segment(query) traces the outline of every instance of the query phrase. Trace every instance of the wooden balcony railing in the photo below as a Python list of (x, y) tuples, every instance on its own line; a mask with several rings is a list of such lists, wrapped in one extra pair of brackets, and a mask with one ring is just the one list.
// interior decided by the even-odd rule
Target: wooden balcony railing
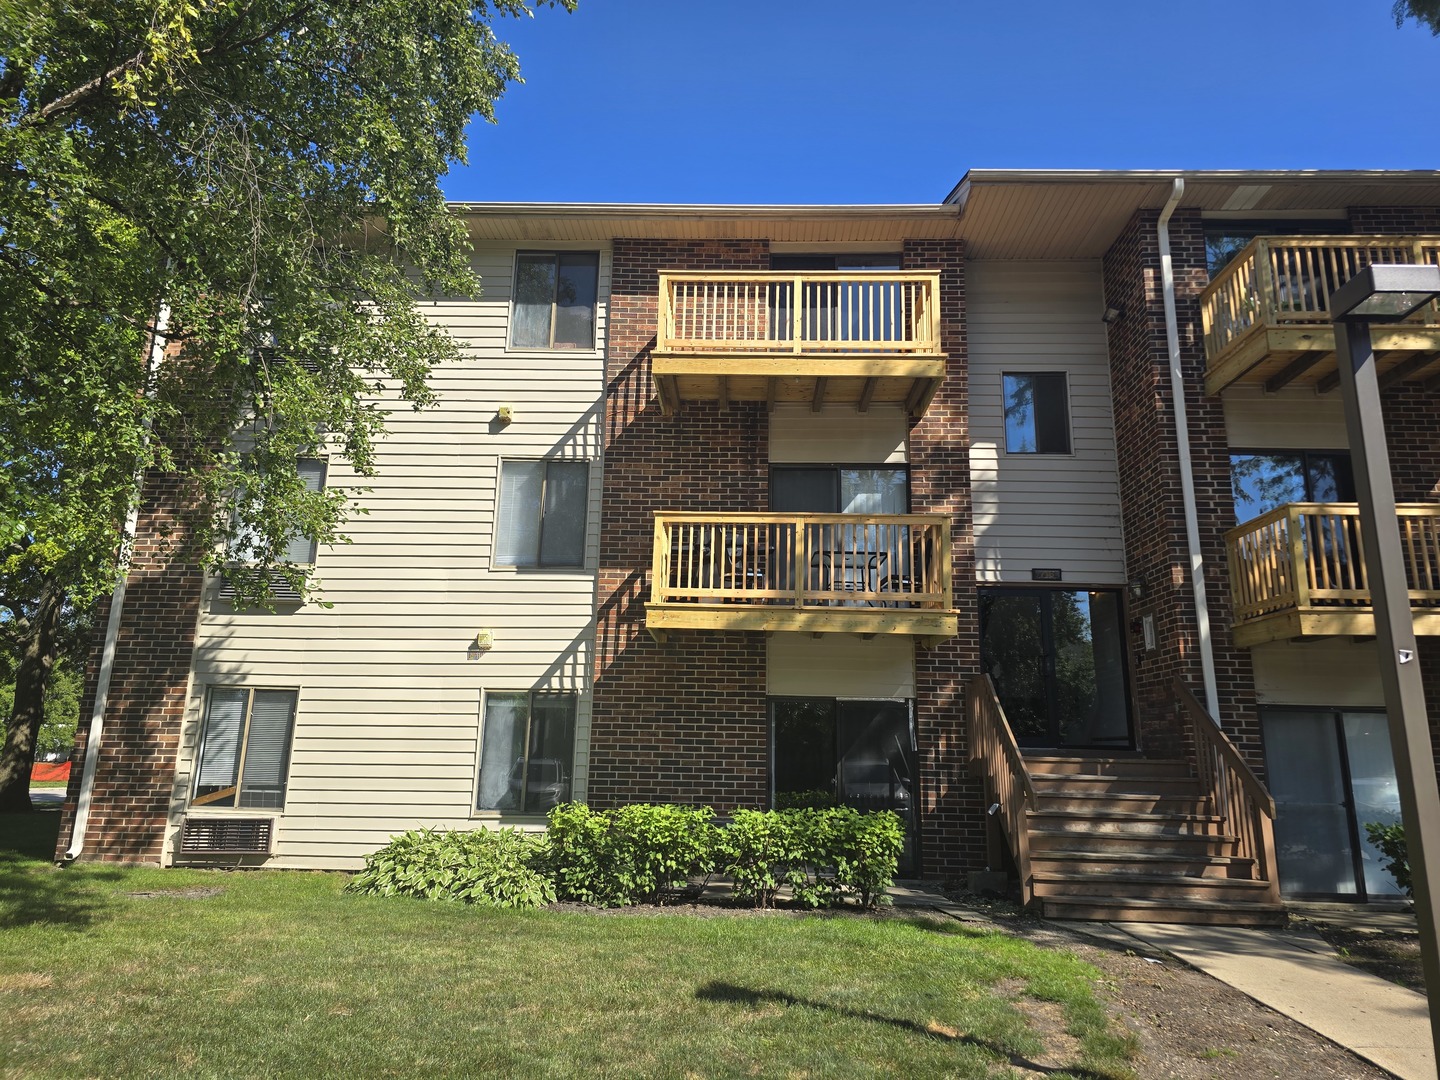
[[(1333, 360), (1334, 343), (1329, 298), (1336, 289), (1369, 264), (1440, 264), (1440, 236), (1265, 236), (1254, 239), (1217, 274), (1201, 294), (1202, 321), (1207, 363), (1206, 391), (1214, 394), (1241, 378), (1261, 382), (1272, 392), (1302, 377), (1324, 392), (1338, 382)], [(1376, 340), (1377, 352), (1435, 355), (1440, 349), (1440, 306), (1432, 303), (1404, 323), (1388, 326)], [(1429, 363), (1416, 366), (1415, 375)]]
[[(990, 676), (982, 673), (970, 678), (966, 699), (966, 710), (971, 751), (971, 774), (984, 780), (986, 805), (998, 807), (991, 816), (996, 818), (1016, 867), (1020, 885), (1022, 906), (1028, 906), (1033, 899), (1034, 887), (1030, 864), (1028, 811), (1038, 809), (1037, 795), (1023, 757), (1007, 720)], [(988, 852), (990, 866), (999, 866), (998, 852)], [(996, 838), (992, 835), (987, 841), (992, 844)]]
[(1177, 678), (1171, 683), (1181, 712), (1188, 721), (1193, 738), (1196, 767), (1202, 793), (1207, 797), (1213, 812), (1223, 818), (1222, 831), (1236, 837), (1235, 857), (1254, 860), (1253, 878), (1267, 882), (1265, 902), (1280, 904), (1274, 829), (1276, 807), (1272, 796), (1255, 775), (1232, 742), (1184, 683)]
[[(1287, 503), (1226, 533), (1236, 638), (1241, 645), (1298, 636), (1373, 634), (1373, 609), (1361, 535), (1358, 505), (1351, 503)], [(1417, 632), (1436, 632), (1428, 624), (1440, 618), (1440, 504), (1397, 505), (1412, 610), (1425, 616), (1425, 626), (1417, 621)]]
[(941, 356), (938, 272), (810, 272), (660, 273), (657, 353), (739, 354), (899, 354), (913, 356)]
[(913, 635), (930, 644), (955, 634), (958, 623), (951, 592), (950, 519), (942, 515), (733, 514), (674, 513), (655, 516), (651, 600), (647, 607), (647, 626), (657, 639), (676, 629), (791, 631)]

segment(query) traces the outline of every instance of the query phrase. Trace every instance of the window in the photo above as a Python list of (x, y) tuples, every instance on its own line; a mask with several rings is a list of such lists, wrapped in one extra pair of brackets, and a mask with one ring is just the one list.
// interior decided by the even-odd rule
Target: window
[(486, 695), (477, 809), (483, 811), (511, 811), (540, 814), (571, 798), (571, 779), (578, 694), (567, 692), (494, 692)]
[[(229, 557), (232, 562), (242, 563), (256, 560), (264, 543), (263, 538), (252, 528), (241, 528), (231, 539), (229, 547)], [(304, 491), (313, 493), (324, 490), (328, 463), (324, 459), (312, 458), (301, 458), (296, 460), (296, 471)], [(311, 536), (297, 534), (289, 538), (283, 553), (283, 561), (299, 565), (312, 565), (317, 559), (317, 539)], [(261, 484), (264, 478), (257, 475), (254, 483)], [(262, 497), (257, 493), (252, 497), (258, 504)]]
[(595, 252), (573, 252), (551, 253), (522, 252), (517, 255), (514, 300), (511, 324), (511, 345), (518, 348), (559, 349), (593, 349), (595, 344), (595, 322), (600, 256)]
[(213, 687), (209, 690), (191, 806), (202, 806), (283, 809), (287, 784), (289, 754), (296, 708), (297, 692), (293, 690), (269, 690), (232, 687)]
[(1067, 379), (1064, 372), (1016, 373), (1003, 375), (1005, 445), (1007, 453), (1068, 454), (1070, 450)]
[(1231, 482), (1237, 523), (1249, 521), (1281, 506), (1293, 502), (1353, 502), (1356, 498), (1350, 455), (1343, 451), (1265, 451), (1231, 453)]
[(1230, 262), (1257, 236), (1331, 235), (1348, 233), (1348, 223), (1345, 219), (1325, 220), (1236, 220), (1212, 219), (1204, 222), (1203, 231), (1208, 272), (1211, 279)]
[(588, 461), (547, 461), (510, 459), (502, 462), (494, 560), (495, 565), (522, 567), (580, 567), (584, 565), (586, 516), (588, 497)]

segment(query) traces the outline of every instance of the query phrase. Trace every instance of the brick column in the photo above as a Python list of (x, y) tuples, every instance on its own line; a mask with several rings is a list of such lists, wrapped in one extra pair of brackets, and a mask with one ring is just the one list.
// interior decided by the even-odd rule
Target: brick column
[(904, 250), (904, 269), (941, 271), (941, 339), (949, 358), (945, 380), (925, 415), (910, 431), (911, 505), (915, 513), (945, 513), (952, 519), (952, 579), (955, 605), (959, 612), (959, 634), (932, 649), (916, 649), (916, 720), (920, 759), (920, 820), (923, 869), (927, 877), (961, 878), (965, 871), (985, 865), (985, 817), (981, 784), (968, 775), (969, 748), (963, 710), (966, 683), (979, 669), (978, 615), (968, 437), (968, 374), (965, 313), (964, 244), (958, 241), (908, 241)]
[[(204, 577), (197, 567), (171, 561), (171, 553), (182, 541), (176, 508), (185, 505), (185, 495), (174, 476), (154, 473), (147, 476), (119, 633), (85, 843), (82, 859), (132, 863), (160, 863), (173, 791)], [(57, 859), (68, 849), (80, 785), (109, 603), (107, 599), (97, 609), (97, 631), (87, 669), (69, 787), (62, 813)]]
[(589, 802), (600, 807), (647, 801), (711, 804), (721, 811), (764, 807), (769, 799), (765, 636), (758, 633), (679, 632), (660, 646), (645, 629), (645, 602), (649, 599), (654, 514), (658, 511), (762, 512), (768, 507), (768, 422), (764, 404), (686, 405), (679, 415), (664, 418), (653, 395), (649, 356), (655, 341), (659, 270), (763, 270), (769, 266), (765, 241), (666, 241), (637, 239), (615, 241), (607, 337), (606, 435), (598, 585), (597, 654), (590, 743)]

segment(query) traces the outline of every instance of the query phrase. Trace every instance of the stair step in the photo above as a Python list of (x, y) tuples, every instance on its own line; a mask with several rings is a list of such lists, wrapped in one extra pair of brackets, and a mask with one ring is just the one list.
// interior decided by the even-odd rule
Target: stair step
[(1078, 756), (1026, 754), (1021, 753), (1029, 771), (1053, 774), (1062, 773), (1080, 773), (1111, 776), (1167, 776), (1188, 778), (1194, 776), (1191, 764), (1187, 759), (1166, 759), (1135, 757)]
[[(1237, 837), (1214, 828), (1154, 824), (1142, 822), (1104, 822), (1080, 823), (1059, 821), (1032, 823), (1029, 830), (1032, 849), (1110, 851), (1190, 852), (1235, 844)], [(1228, 851), (1216, 851), (1215, 854), (1228, 854)]]
[(1155, 871), (1171, 874), (1241, 878), (1249, 878), (1253, 872), (1254, 860), (1246, 857), (1201, 853), (1134, 851), (1083, 851), (1031, 848), (1030, 859), (1032, 874), (1070, 869), (1087, 873)]
[(1031, 779), (1039, 795), (1076, 793), (1131, 794), (1158, 796), (1180, 795), (1198, 798), (1200, 794), (1198, 782), (1194, 778), (1175, 776), (1114, 776), (1102, 774), (1050, 773), (1031, 772)]
[(1104, 873), (1080, 874), (1050, 871), (1032, 873), (1035, 896), (1043, 897), (1111, 899), (1116, 897), (1156, 900), (1228, 899), (1238, 902), (1251, 902), (1267, 893), (1270, 884), (1263, 880), (1209, 876), (1120, 873)]
[(1106, 806), (1078, 809), (1045, 807), (1025, 812), (1028, 818), (1049, 821), (1073, 821), (1079, 824), (1101, 821), (1168, 824), (1175, 823), (1200, 823), (1217, 824), (1226, 820), (1223, 816), (1209, 813), (1177, 811), (1147, 812), (1138, 810), (1116, 809)]
[(1132, 810), (1136, 812), (1181, 813), (1208, 813), (1210, 801), (1202, 795), (1191, 793), (1133, 793), (1084, 790), (1068, 792), (1037, 792), (1040, 809), (1070, 809), (1081, 811), (1094, 807), (1104, 807), (1116, 810)]
[(1047, 918), (1086, 921), (1149, 922), (1245, 926), (1284, 926), (1287, 914), (1283, 905), (1258, 902), (1239, 903), (1211, 900), (1154, 900), (1137, 897), (1114, 897), (1103, 900), (1091, 897), (1046, 897), (1040, 902), (1042, 913)]

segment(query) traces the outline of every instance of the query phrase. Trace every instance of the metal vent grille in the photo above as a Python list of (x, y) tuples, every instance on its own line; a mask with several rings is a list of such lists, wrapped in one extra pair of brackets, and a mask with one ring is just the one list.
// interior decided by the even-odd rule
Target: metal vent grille
[[(303, 601), (300, 595), (278, 570), (267, 571), (267, 578), (273, 602), (280, 605), (299, 604)], [(222, 582), (218, 598), (223, 601), (233, 601), (237, 595), (234, 587), (228, 582)]]
[(185, 820), (181, 845), (181, 853), (207, 853), (269, 854), (271, 850), (274, 821), (270, 818), (240, 819), (203, 818)]

